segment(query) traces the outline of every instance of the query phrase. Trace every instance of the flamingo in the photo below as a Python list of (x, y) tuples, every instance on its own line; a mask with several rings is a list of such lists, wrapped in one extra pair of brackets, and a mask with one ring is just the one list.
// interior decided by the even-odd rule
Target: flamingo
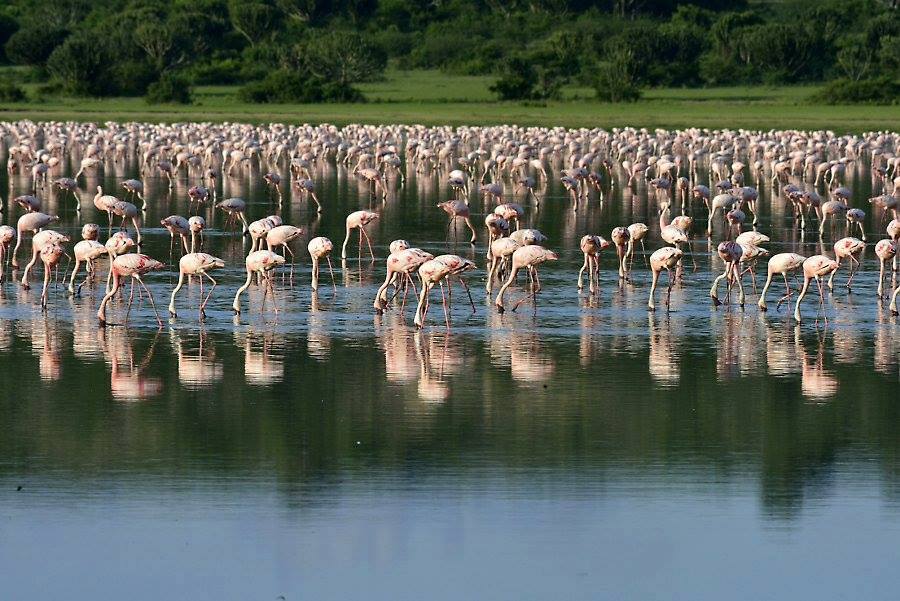
[(595, 294), (595, 280), (597, 288), (599, 285), (599, 256), (601, 251), (609, 247), (610, 242), (598, 235), (586, 235), (581, 238), (579, 246), (584, 255), (584, 263), (579, 272), (577, 282), (577, 288), (580, 292), (583, 288), (582, 278), (584, 271), (588, 269), (589, 289), (590, 294)]
[(516, 203), (503, 203), (498, 205), (494, 208), (493, 212), (511, 223), (515, 220), (516, 229), (518, 230), (520, 226), (520, 221), (524, 214), (524, 208), (520, 205)]
[(111, 263), (112, 287), (103, 298), (97, 312), (97, 316), (101, 327), (106, 326), (106, 306), (119, 290), (124, 277), (132, 277), (132, 289), (128, 305), (129, 312), (133, 296), (134, 281), (137, 281), (147, 294), (156, 316), (159, 327), (162, 327), (162, 321), (157, 311), (152, 294), (142, 280), (142, 276), (154, 270), (160, 270), (164, 268), (164, 264), (146, 255), (137, 253), (118, 255)]
[(471, 245), (475, 243), (477, 239), (475, 229), (471, 221), (469, 207), (463, 200), (452, 200), (440, 203), (436, 206), (443, 210), (450, 218), (448, 226), (448, 239), (450, 226), (453, 226), (455, 238), (458, 239), (456, 227), (457, 219), (462, 218), (466, 226), (470, 229), (472, 236), (470, 240)]
[(71, 194), (76, 201), (76, 211), (80, 211), (80, 203), (75, 193), (78, 188), (78, 184), (76, 180), (71, 178), (63, 177), (57, 179), (54, 183), (58, 190), (59, 190), (65, 194), (63, 196)]
[(504, 237), (493, 241), (490, 245), (490, 265), (487, 279), (486, 290), (489, 294), (491, 293), (495, 276), (502, 278), (500, 267), (502, 263), (508, 263), (513, 253), (518, 249), (524, 245), (510, 237)]
[(654, 297), (661, 271), (665, 269), (668, 274), (668, 286), (665, 303), (668, 311), (670, 304), (671, 291), (673, 279), (671, 269), (675, 268), (681, 261), (683, 257), (683, 251), (675, 247), (662, 247), (651, 254), (649, 261), (652, 274), (652, 281), (651, 288), (648, 300), (648, 310), (655, 311), (655, 304)]
[(846, 286), (849, 292), (854, 274), (854, 263), (857, 267), (861, 264), (858, 258), (865, 248), (865, 242), (853, 237), (844, 237), (833, 244), (837, 266), (831, 273), (827, 283), (830, 290), (833, 290), (833, 284), (834, 278), (840, 266), (842, 259), (847, 258), (850, 260), (850, 274)]
[(727, 241), (719, 244), (716, 251), (725, 264), (725, 269), (722, 274), (714, 279), (709, 295), (713, 301), (714, 306), (718, 306), (722, 303), (718, 298), (717, 293), (719, 282), (723, 279), (727, 278), (728, 284), (727, 289), (729, 296), (732, 285), (736, 279), (739, 290), (739, 305), (743, 309), (745, 301), (745, 296), (739, 272), (739, 263), (743, 254), (743, 250), (740, 245), (734, 242)]
[(135, 196), (142, 201), (142, 209), (146, 211), (147, 205), (146, 200), (143, 194), (144, 187), (142, 181), (135, 179), (128, 179), (122, 182), (122, 186), (130, 195), (133, 199)]
[(48, 291), (52, 269), (57, 266), (61, 258), (65, 252), (64, 248), (60, 244), (54, 243), (50, 243), (43, 246), (40, 252), (40, 257), (44, 267), (44, 280), (41, 298), (41, 305), (44, 310), (47, 307)]
[(349, 214), (346, 219), (346, 235), (342, 247), (341, 259), (347, 259), (346, 251), (352, 229), (359, 229), (359, 241), (360, 261), (361, 257), (362, 242), (364, 237), (367, 243), (373, 263), (375, 258), (369, 237), (364, 227), (378, 218), (378, 214), (370, 211), (360, 210)]
[(629, 237), (628, 248), (626, 253), (626, 257), (629, 258), (629, 271), (633, 263), (634, 247), (634, 242), (640, 242), (645, 260), (647, 262), (646, 249), (644, 243), (644, 239), (649, 231), (649, 227), (643, 223), (634, 223), (628, 226)]
[(233, 311), (237, 314), (241, 314), (240, 301), (240, 296), (250, 285), (253, 275), (255, 274), (259, 275), (261, 279), (265, 279), (265, 284), (262, 307), (264, 309), (265, 299), (267, 294), (271, 293), (275, 312), (277, 314), (278, 310), (273, 282), (269, 272), (284, 264), (285, 258), (269, 250), (257, 250), (248, 254), (245, 261), (247, 276), (245, 283), (239, 288), (235, 296), (233, 304)]
[(108, 223), (109, 227), (108, 232), (111, 233), (113, 222), (113, 209), (118, 200), (115, 196), (109, 195), (104, 195), (102, 186), (97, 186), (97, 193), (93, 199), (93, 204), (98, 211), (106, 212), (108, 217)]
[[(507, 288), (515, 281), (518, 271), (524, 267), (528, 270), (531, 281), (532, 298), (536, 305), (536, 295), (540, 290), (540, 282), (537, 272), (537, 266), (547, 261), (558, 260), (558, 254), (538, 245), (525, 245), (513, 252), (512, 257), (512, 265), (509, 277), (501, 288), (495, 301), (495, 305), (500, 313), (504, 312), (503, 296)], [(528, 297), (527, 296), (514, 305), (514, 310)]]
[(333, 270), (330, 257), (333, 247), (331, 240), (325, 237), (316, 237), (309, 241), (308, 246), (308, 251), (312, 260), (312, 272), (311, 287), (314, 292), (318, 290), (319, 268), (319, 263), (322, 258), (326, 259), (328, 264), (334, 289), (336, 289)]
[(424, 263), (433, 259), (433, 255), (417, 248), (404, 248), (395, 251), (390, 254), (386, 262), (387, 266), (387, 272), (385, 280), (376, 294), (373, 306), (377, 314), (383, 314), (387, 300), (387, 289), (392, 281), (396, 282), (403, 278), (404, 288), (410, 284), (415, 285), (410, 275)]
[(290, 243), (300, 238), (304, 234), (304, 229), (295, 226), (282, 224), (274, 227), (266, 233), (266, 240), (267, 248), (271, 251), (278, 247), (282, 248), (282, 253), (290, 255), (290, 279), (293, 283), (294, 258), (294, 254), (290, 247)]
[(209, 190), (207, 187), (200, 185), (190, 186), (188, 190), (189, 204), (191, 207), (194, 203), (198, 203), (198, 210), (209, 199)]
[(134, 204), (124, 201), (118, 201), (112, 206), (112, 210), (115, 215), (122, 217), (121, 229), (125, 229), (125, 224), (126, 220), (130, 219), (136, 231), (136, 242), (140, 245), (142, 237), (139, 225), (139, 212), (137, 208)]
[(421, 264), (418, 270), (422, 284), (414, 322), (417, 328), (424, 328), (424, 323), (427, 312), (427, 305), (428, 293), (436, 284), (440, 284), (446, 324), (449, 330), (450, 324), (449, 313), (443, 287), (443, 280), (451, 274), (452, 267), (444, 262), (433, 259)]
[(227, 214), (226, 227), (237, 219), (241, 221), (243, 228), (242, 233), (247, 235), (249, 227), (245, 214), (246, 208), (246, 203), (243, 199), (236, 197), (232, 197), (224, 200), (215, 205)]
[(859, 228), (862, 241), (865, 242), (866, 238), (863, 222), (865, 218), (865, 212), (857, 208), (851, 208), (846, 211), (845, 217), (852, 230), (852, 224), (856, 224)]
[(25, 232), (30, 232), (35, 234), (48, 225), (58, 220), (58, 216), (45, 214), (43, 213), (36, 212), (32, 213), (27, 213), (21, 216), (17, 222), (16, 233), (16, 243), (12, 255), (12, 265), (14, 268), (19, 266), (17, 258), (17, 254)]
[(191, 252), (197, 252), (203, 246), (203, 232), (206, 227), (206, 220), (201, 216), (193, 216), (188, 219), (188, 224), (191, 234)]
[(629, 230), (625, 227), (620, 226), (615, 228), (611, 232), (611, 238), (616, 247), (619, 266), (618, 270), (619, 278), (626, 278), (627, 274), (627, 270), (625, 261), (626, 249), (627, 246), (630, 242), (630, 235)]
[(69, 237), (53, 230), (42, 230), (33, 236), (32, 241), (32, 258), (25, 268), (21, 280), (21, 284), (24, 289), (28, 290), (30, 286), (28, 281), (31, 268), (35, 265), (39, 258), (43, 248), (48, 245), (61, 245), (69, 241)]
[(895, 258), (897, 254), (897, 244), (893, 241), (889, 239), (882, 239), (875, 245), (875, 253), (878, 258), (880, 263), (879, 282), (877, 292), (879, 298), (882, 298), (884, 290), (883, 287), (887, 261), (888, 262)]
[[(76, 243), (73, 249), (75, 260), (75, 265), (73, 269), (68, 287), (69, 294), (80, 294), (81, 287), (87, 282), (87, 279), (95, 272), (94, 261), (107, 253), (106, 247), (95, 239), (86, 238)], [(74, 285), (75, 279), (80, 268), (81, 263), (85, 263), (88, 274), (83, 282), (76, 289)]]
[(2, 284), (7, 260), (7, 255), (9, 252), (9, 248), (13, 240), (16, 239), (16, 230), (7, 225), (2, 225), (0, 228), (0, 284)]
[[(181, 256), (179, 263), (179, 280), (172, 292), (168, 310), (172, 318), (177, 318), (175, 303), (176, 295), (183, 285), (185, 275), (192, 276), (197, 276), (200, 281), (200, 294), (199, 315), (201, 321), (205, 316), (205, 308), (217, 283), (207, 272), (217, 269), (223, 268), (225, 264), (223, 260), (206, 253), (198, 252), (192, 252)], [(204, 300), (203, 296), (203, 280), (201, 276), (208, 278), (213, 284)]]
[(804, 278), (804, 283), (796, 302), (794, 314), (794, 318), (797, 323), (801, 323), (801, 318), (800, 305), (809, 287), (810, 282), (815, 279), (819, 288), (820, 302), (820, 309), (824, 309), (824, 293), (821, 278), (828, 275), (837, 269), (838, 265), (837, 262), (823, 255), (815, 255), (808, 258), (804, 261), (802, 266)]

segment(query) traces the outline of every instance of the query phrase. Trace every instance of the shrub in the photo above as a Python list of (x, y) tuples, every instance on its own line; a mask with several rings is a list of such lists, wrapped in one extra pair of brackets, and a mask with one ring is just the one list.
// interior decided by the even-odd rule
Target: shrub
[(179, 74), (171, 73), (165, 73), (156, 81), (148, 86), (145, 101), (149, 104), (171, 103), (182, 104), (191, 104), (193, 101), (190, 83), (185, 77)]
[(5, 52), (9, 60), (17, 64), (24, 65), (38, 66), (45, 63), (57, 47), (61, 45), (69, 33), (62, 29), (55, 29), (34, 25), (20, 29), (11, 35), (5, 46)]
[(499, 100), (525, 100), (533, 98), (537, 74), (530, 62), (521, 57), (511, 57), (503, 61), (500, 78), (489, 89), (498, 96)]
[(22, 88), (14, 84), (10, 83), (0, 82), (0, 102), (6, 102), (10, 103), (19, 102), (24, 102), (26, 99), (26, 94)]
[(109, 75), (109, 67), (113, 63), (102, 38), (95, 36), (88, 30), (68, 37), (64, 43), (55, 49), (48, 60), (47, 66), (52, 75), (62, 84), (64, 90), (70, 94), (98, 96), (108, 95), (115, 92), (114, 83)]
[(900, 97), (900, 81), (889, 76), (881, 76), (881, 77), (865, 79), (856, 81), (844, 78), (834, 80), (828, 83), (825, 88), (811, 97), (812, 102), (820, 102), (828, 104), (853, 104), (858, 103), (887, 105), (892, 104), (897, 104)]
[(327, 81), (309, 74), (285, 69), (280, 69), (270, 73), (262, 80), (249, 83), (242, 87), (237, 94), (241, 101), (253, 103), (305, 103), (328, 102), (361, 102), (365, 99), (359, 91), (351, 86), (342, 85), (338, 82)]
[(235, 59), (224, 59), (214, 61), (204, 64), (194, 66), (191, 70), (191, 77), (194, 84), (199, 85), (222, 85), (237, 84), (246, 81), (242, 74), (242, 63)]
[(608, 60), (599, 64), (596, 70), (595, 91), (599, 100), (609, 102), (635, 102), (641, 97), (641, 91), (637, 84), (636, 73), (636, 66), (632, 52), (624, 48), (619, 48), (611, 54)]

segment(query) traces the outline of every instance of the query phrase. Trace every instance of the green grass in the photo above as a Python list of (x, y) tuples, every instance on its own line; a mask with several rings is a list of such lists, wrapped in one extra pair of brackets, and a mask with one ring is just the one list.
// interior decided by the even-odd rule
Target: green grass
[[(196, 89), (196, 104), (189, 106), (149, 106), (140, 98), (93, 99), (49, 98), (18, 104), (0, 104), (0, 119), (71, 120), (93, 121), (126, 120), (172, 121), (189, 120), (314, 123), (328, 122), (340, 125), (352, 122), (380, 123), (465, 124), (479, 125), (505, 123), (509, 124), (576, 127), (619, 127), (623, 126), (679, 128), (688, 127), (768, 129), (829, 129), (839, 132), (857, 132), (882, 129), (900, 130), (900, 106), (830, 106), (809, 104), (806, 100), (817, 87), (732, 87), (697, 89), (652, 89), (646, 91), (642, 100), (633, 104), (607, 104), (594, 101), (591, 89), (572, 87), (563, 89), (563, 100), (544, 103), (495, 102), (489, 90), (493, 77), (447, 75), (436, 71), (389, 71), (383, 81), (360, 86), (370, 102), (365, 104), (259, 105), (242, 103), (237, 99), (235, 86), (204, 86)], [(38, 85), (26, 84), (25, 88), (35, 98)]]

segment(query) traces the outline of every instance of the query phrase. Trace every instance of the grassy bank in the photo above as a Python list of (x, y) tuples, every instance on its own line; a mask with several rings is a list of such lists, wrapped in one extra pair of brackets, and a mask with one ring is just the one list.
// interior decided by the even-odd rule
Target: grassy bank
[(524, 125), (579, 127), (612, 127), (625, 126), (678, 128), (687, 127), (768, 129), (772, 128), (829, 129), (839, 132), (856, 132), (881, 129), (900, 129), (900, 106), (830, 106), (809, 104), (805, 99), (817, 89), (813, 87), (740, 87), (697, 89), (665, 89), (647, 90), (642, 100), (633, 104), (607, 104), (594, 101), (592, 89), (571, 87), (563, 89), (563, 100), (544, 103), (501, 103), (492, 100), (490, 77), (452, 76), (430, 71), (397, 72), (391, 70), (383, 81), (361, 86), (369, 102), (364, 104), (261, 105), (243, 103), (237, 98), (235, 86), (210, 86), (197, 88), (195, 105), (188, 106), (149, 106), (141, 98), (85, 99), (48, 97), (37, 98), (37, 85), (26, 86), (33, 101), (26, 103), (0, 103), (0, 119), (120, 121), (131, 120), (166, 121), (195, 120), (265, 122), (329, 122), (341, 125), (352, 122), (380, 123), (475, 124), (514, 123)]

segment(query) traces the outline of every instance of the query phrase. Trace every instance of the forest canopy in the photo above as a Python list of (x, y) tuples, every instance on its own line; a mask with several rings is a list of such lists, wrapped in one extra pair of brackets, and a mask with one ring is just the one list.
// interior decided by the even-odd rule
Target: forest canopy
[(213, 84), (242, 84), (241, 97), (254, 102), (342, 102), (363, 100), (355, 85), (380, 78), (389, 63), (399, 69), (439, 69), (449, 73), (498, 76), (492, 89), (500, 100), (537, 100), (555, 98), (564, 84), (592, 86), (601, 100), (624, 101), (638, 99), (641, 88), (760, 84), (786, 84), (832, 81), (831, 89), (873, 90), (891, 103), (900, 80), (900, 22), (897, 0), (846, 0), (759, 2), (736, 0), (697, 0), (687, 3), (670, 0), (432, 0), (175, 0), (166, 4), (139, 0), (9, 0), (0, 10), (0, 63), (20, 66), (17, 76), (44, 83), (45, 92), (88, 96), (145, 95), (151, 89), (155, 100), (189, 102), (190, 92), (177, 88)]

